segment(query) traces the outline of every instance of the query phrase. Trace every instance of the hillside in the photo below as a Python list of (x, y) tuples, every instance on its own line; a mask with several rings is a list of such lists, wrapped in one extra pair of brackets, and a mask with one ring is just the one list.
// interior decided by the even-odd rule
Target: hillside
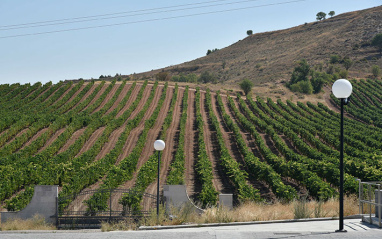
[(174, 75), (192, 73), (200, 74), (205, 71), (216, 73), (220, 82), (233, 83), (246, 78), (250, 79), (256, 83), (273, 82), (283, 79), (289, 79), (296, 62), (306, 58), (310, 65), (315, 66), (322, 64), (324, 71), (327, 67), (331, 55), (336, 54), (342, 58), (347, 56), (355, 63), (349, 70), (349, 78), (367, 78), (371, 73), (371, 66), (377, 63), (382, 69), (382, 60), (376, 48), (370, 46), (371, 39), (378, 33), (382, 33), (382, 6), (373, 8), (346, 13), (318, 22), (306, 23), (292, 28), (276, 31), (253, 34), (231, 45), (205, 56), (192, 61), (161, 69), (134, 75), (134, 77), (150, 77), (161, 71), (166, 71)]
[[(13, 210), (23, 208), (30, 199), (35, 184), (55, 184), (60, 186), (60, 196), (66, 196), (90, 189), (101, 191), (106, 188), (132, 188), (138, 191), (155, 194), (157, 157), (152, 144), (158, 137), (167, 143), (162, 155), (160, 184), (186, 184), (190, 197), (204, 205), (217, 203), (216, 193), (233, 193), (236, 201), (241, 199), (273, 201), (277, 199), (288, 200), (302, 196), (313, 198), (327, 199), (337, 195), (338, 174), (339, 115), (323, 104), (301, 103), (280, 100), (276, 102), (258, 97), (242, 98), (192, 88), (154, 82), (111, 81), (86, 81), (53, 84), (0, 85), (0, 201), (3, 207)], [(345, 155), (345, 191), (350, 194), (357, 192), (358, 185), (354, 177), (367, 181), (379, 181), (382, 175), (381, 152), (382, 82), (373, 80), (352, 82), (354, 89), (351, 103), (346, 108), (350, 117), (346, 120)], [(87, 195), (88, 204), (82, 202), (82, 198), (65, 201), (59, 206), (72, 208), (76, 202), (84, 212), (97, 197), (98, 193)], [(336, 106), (336, 100), (328, 96), (327, 100)]]

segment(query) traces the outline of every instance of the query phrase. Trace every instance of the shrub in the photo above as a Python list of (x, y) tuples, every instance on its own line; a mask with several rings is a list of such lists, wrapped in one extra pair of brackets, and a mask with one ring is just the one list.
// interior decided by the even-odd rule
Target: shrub
[(371, 42), (371, 45), (377, 47), (379, 50), (381, 55), (382, 53), (382, 33), (378, 33), (380, 34), (375, 35)]
[(249, 36), (253, 34), (253, 31), (252, 30), (248, 30), (247, 33), (248, 37)]
[(204, 83), (212, 83), (216, 84), (218, 80), (217, 81), (217, 76), (214, 74), (207, 71), (203, 72), (200, 76), (198, 81)]
[(158, 81), (168, 81), (170, 80), (170, 76), (169, 76), (168, 72), (161, 72), (159, 73), (158, 73), (155, 75), (155, 79)]
[(244, 79), (239, 85), (242, 90), (244, 91), (245, 95), (248, 95), (251, 90), (253, 86), (253, 84), (250, 80), (246, 79)]
[(219, 49), (216, 48), (211, 50), (209, 48), (206, 54), (207, 55), (208, 55), (219, 50)]
[(353, 61), (349, 58), (345, 58), (343, 61), (343, 64), (346, 70), (347, 70), (353, 65)]
[(342, 78), (347, 78), (348, 76), (348, 71), (346, 70), (342, 70), (339, 72), (339, 76)]
[(373, 65), (372, 68), (372, 73), (375, 78), (376, 78), (380, 75), (381, 71), (380, 67), (376, 65)]
[(295, 92), (299, 92), (307, 94), (312, 94), (313, 92), (313, 87), (310, 81), (308, 80), (304, 80), (306, 81), (300, 81), (290, 86), (290, 89)]
[(330, 63), (334, 64), (339, 62), (341, 58), (339, 57), (341, 56), (334, 54), (336, 55), (331, 55), (330, 58)]

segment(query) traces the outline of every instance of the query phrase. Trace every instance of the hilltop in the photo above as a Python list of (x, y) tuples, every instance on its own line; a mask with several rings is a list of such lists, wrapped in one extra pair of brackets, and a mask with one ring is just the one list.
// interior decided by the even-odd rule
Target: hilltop
[(289, 79), (296, 62), (305, 58), (312, 67), (322, 65), (324, 70), (328, 66), (331, 55), (337, 55), (342, 58), (348, 57), (355, 63), (349, 70), (349, 78), (367, 78), (371, 73), (370, 67), (375, 64), (382, 67), (382, 60), (376, 48), (370, 46), (371, 39), (378, 33), (382, 32), (382, 6), (341, 14), (325, 20), (304, 24), (287, 29), (253, 34), (229, 46), (197, 59), (177, 65), (138, 74), (134, 77), (152, 77), (160, 71), (167, 71), (172, 75), (193, 73), (200, 74), (206, 70), (217, 75), (221, 83), (226, 84), (235, 83), (245, 78), (249, 79), (258, 84)]

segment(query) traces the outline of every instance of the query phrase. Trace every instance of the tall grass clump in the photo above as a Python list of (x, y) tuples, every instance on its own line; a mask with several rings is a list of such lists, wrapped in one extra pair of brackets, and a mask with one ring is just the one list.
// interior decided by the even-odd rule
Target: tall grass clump
[(19, 219), (20, 218), (10, 219), (5, 223), (1, 223), (0, 230), (0, 231), (17, 230), (55, 230), (56, 228), (55, 226), (51, 224), (46, 222), (44, 217), (41, 216), (36, 214), (33, 218), (25, 220)]
[[(102, 226), (102, 231), (121, 230), (134, 230), (142, 226), (170, 225), (193, 224), (216, 223), (242, 222), (280, 220), (308, 218), (333, 217), (338, 217), (339, 207), (338, 199), (333, 198), (326, 201), (307, 200), (305, 197), (300, 200), (287, 203), (275, 202), (270, 204), (263, 202), (246, 201), (237, 207), (231, 210), (224, 207), (211, 207), (206, 209), (200, 214), (196, 212), (191, 204), (179, 208), (171, 207), (170, 210), (171, 213), (166, 213), (164, 206), (160, 207), (159, 221), (157, 219), (156, 210), (152, 211), (149, 217), (143, 218), (139, 220), (132, 220), (111, 224), (105, 222)], [(345, 196), (344, 201), (344, 216), (348, 216), (358, 214), (359, 209), (358, 205), (357, 196)]]

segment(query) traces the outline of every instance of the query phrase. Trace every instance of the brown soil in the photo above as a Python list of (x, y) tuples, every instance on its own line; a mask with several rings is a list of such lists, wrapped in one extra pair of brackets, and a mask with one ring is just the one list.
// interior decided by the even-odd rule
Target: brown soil
[[(98, 108), (95, 109), (92, 113), (92, 114), (99, 111), (99, 110), (103, 108), (106, 103), (109, 102), (109, 101), (115, 94), (117, 90), (120, 85), (119, 84), (115, 84), (111, 90), (107, 95), (103, 101)], [(105, 83), (105, 85), (108, 85), (108, 83)]]
[[(157, 119), (152, 129), (149, 130), (147, 137), (146, 142), (152, 142), (145, 144), (144, 148), (137, 164), (137, 169), (134, 173), (132, 179), (126, 182), (118, 188), (122, 189), (126, 189), (133, 188), (137, 178), (139, 170), (148, 159), (154, 152), (153, 143), (157, 139), (162, 127), (163, 123), (168, 111), (173, 93), (173, 89), (169, 87), (167, 90), (166, 98), (160, 111)], [(146, 114), (140, 125), (131, 132), (135, 131), (142, 132), (144, 125), (144, 121), (150, 117), (155, 109), (161, 94), (161, 88), (158, 87), (155, 97)], [(164, 169), (168, 164), (171, 160), (171, 158), (166, 159), (163, 156), (163, 163), (161, 173), (162, 179), (165, 180), (166, 170)], [(118, 201), (118, 198), (113, 198), (113, 205), (117, 205)], [(128, 151), (131, 152), (134, 144), (130, 143)], [(139, 136), (137, 135), (135, 140), (130, 140), (130, 142), (136, 142)], [(168, 145), (171, 144), (169, 141), (166, 145), (166, 149), (171, 147)], [(124, 158), (129, 154), (128, 154), (118, 157), (122, 159)], [(150, 199), (149, 203), (153, 202)], [(166, 152), (166, 150), (163, 151)]]
[[(271, 190), (269, 185), (264, 181), (255, 179), (250, 174), (255, 172), (250, 172), (248, 168), (247, 168), (244, 160), (241, 156), (242, 161), (240, 161), (242, 165), (242, 168), (249, 173), (248, 179), (252, 186), (253, 186), (260, 191), (261, 197), (267, 200), (268, 201), (273, 201), (277, 200), (275, 195)], [(236, 124), (238, 124), (238, 122), (237, 122), (228, 105), (228, 101), (227, 97), (222, 96), (222, 100), (225, 108), (225, 111)], [(234, 135), (230, 133), (230, 140), (231, 144), (235, 146), (235, 150), (239, 153), (240, 153), (238, 147), (234, 142), (236, 142)], [(249, 147), (249, 143), (246, 139), (246, 137), (242, 130), (241, 134), (246, 143), (247, 147)], [(232, 150), (234, 149), (232, 146)], [(236, 159), (238, 158), (237, 156)]]
[(89, 106), (93, 105), (98, 98), (99, 100), (99, 98), (107, 88), (108, 86), (109, 85), (105, 83), (99, 91), (98, 90), (97, 96), (94, 97), (91, 101), (82, 111), (86, 110)]
[[(102, 148), (101, 152), (96, 156), (96, 160), (98, 160), (106, 155), (115, 145), (119, 137), (123, 131), (126, 125), (127, 120), (123, 125), (116, 130), (111, 133), (110, 139)], [(88, 194), (86, 195), (82, 195), (76, 198), (70, 205), (68, 210), (86, 210), (86, 205), (82, 203), (85, 200), (90, 198), (93, 194)], [(99, 180), (94, 184), (81, 191), (95, 190), (99, 188), (106, 176)], [(137, 115), (144, 105), (146, 101), (141, 100), (138, 105), (136, 109), (130, 116), (128, 119), (132, 119)], [(158, 88), (154, 99), (152, 104), (149, 109), (154, 107), (154, 103), (157, 102), (160, 96), (160, 88)], [(147, 98), (151, 91), (152, 87), (147, 86), (143, 94), (143, 99)], [(118, 205), (119, 198), (113, 197), (113, 205)], [(139, 91), (140, 87), (136, 87), (134, 91), (136, 96)], [(132, 93), (132, 97), (129, 100), (131, 105), (134, 98)], [(131, 150), (135, 144), (130, 142)], [(120, 155), (117, 161), (118, 162), (123, 159)], [(143, 118), (148, 118), (148, 112)], [(123, 154), (127, 155), (124, 147)], [(140, 124), (144, 124), (144, 120), (142, 120)], [(138, 137), (141, 130), (136, 135), (138, 139)], [(137, 142), (136, 141), (128, 141), (131, 142)], [(131, 133), (129, 137), (130, 140)], [(129, 102), (126, 103), (129, 104)], [(124, 109), (127, 110), (127, 108)], [(150, 114), (151, 115), (152, 111)], [(129, 188), (131, 187), (126, 187)]]
[(8, 129), (6, 129), (1, 132), (0, 133), (0, 137), (8, 131)]
[(53, 134), (53, 136), (51, 136), (51, 138), (47, 140), (47, 141), (43, 147), (39, 149), (38, 153), (42, 152), (44, 150), (54, 142), (59, 136), (60, 135), (67, 129), (65, 128), (61, 128), (63, 129), (60, 129)]
[[(123, 132), (126, 121), (124, 125), (112, 132), (110, 137), (112, 137), (102, 148), (101, 152), (96, 156), (96, 160), (97, 160), (105, 156), (115, 145), (121, 133)], [(105, 127), (101, 127), (95, 131), (89, 139), (85, 144), (84, 146), (76, 156), (77, 157), (83, 153), (91, 148), (99, 137), (101, 136)], [(114, 93), (112, 91), (117, 89), (118, 86), (113, 88), (111, 92), (107, 96), (102, 104), (105, 105), (107, 101), (106, 100), (107, 97), (110, 101), (111, 97), (108, 96)], [(94, 112), (95, 112), (101, 109), (99, 106)], [(149, 90), (145, 90), (145, 92), (149, 92)], [(140, 105), (142, 101), (141, 100)]]
[(74, 84), (68, 88), (55, 102), (54, 101), (52, 105), (58, 102), (67, 94), (74, 88), (75, 84)]
[(307, 200), (311, 200), (314, 198), (310, 196), (308, 191), (305, 186), (299, 183), (299, 182), (292, 178), (288, 177), (282, 177), (282, 180), (285, 185), (288, 185), (294, 188), (296, 188), (295, 189), (300, 197), (302, 198), (306, 197)]
[[(155, 151), (153, 145), (154, 141), (159, 138), (158, 137), (162, 127), (162, 125), (166, 116), (173, 93), (173, 89), (168, 88), (166, 98), (161, 110), (155, 123), (153, 127), (149, 131), (147, 135), (146, 143), (143, 149), (136, 167), (137, 169), (134, 174), (134, 179), (135, 179), (140, 169), (143, 165), (154, 152)], [(152, 114), (156, 107), (158, 101), (161, 95), (161, 88), (158, 87), (155, 97), (147, 112), (141, 122), (139, 126), (134, 129), (135, 132), (139, 132), (135, 141), (129, 141), (132, 142), (136, 142), (138, 139), (140, 134), (144, 128), (144, 121), (148, 119)], [(134, 184), (136, 180), (130, 180), (131, 186), (126, 188), (131, 188)]]
[(188, 97), (187, 122), (186, 121), (185, 137), (184, 147), (185, 157), (185, 178), (186, 188), (188, 193), (191, 198), (194, 198), (194, 196), (197, 191), (195, 188), (197, 184), (196, 179), (195, 170), (194, 168), (195, 160), (197, 157), (197, 143), (196, 139), (197, 137), (196, 133), (195, 117), (196, 119), (195, 112), (195, 90), (189, 88)]
[(86, 129), (87, 128), (84, 128), (80, 129), (74, 132), (73, 134), (60, 150), (58, 151), (58, 155), (59, 154), (65, 151), (82, 135)]
[(8, 140), (5, 144), (9, 144), (13, 142), (17, 137), (19, 137), (28, 131), (30, 131), (30, 130), (29, 128), (25, 128), (23, 129), (16, 134), (15, 136)]
[[(136, 142), (144, 127), (144, 121), (150, 117), (153, 111), (155, 106), (154, 105), (158, 100), (160, 97), (160, 92), (161, 94), (160, 88), (157, 88), (157, 90), (155, 94), (154, 99), (151, 104), (145, 115), (139, 124), (136, 128), (132, 129), (122, 151), (122, 154), (118, 157), (117, 162), (117, 164), (126, 157), (128, 156), (135, 146), (135, 142)], [(146, 102), (146, 100), (149, 96), (152, 90), (152, 86), (148, 85), (144, 91), (142, 99), (139, 103), (137, 107), (131, 114), (128, 119), (134, 119), (142, 109), (144, 106)]]
[[(80, 87), (81, 88), (77, 90), (70, 98), (70, 99), (64, 104), (69, 103), (79, 95), (79, 93), (87, 86), (84, 84)], [(71, 108), (64, 112), (64, 113), (70, 111), (72, 108), (73, 110), (73, 107)]]
[[(167, 131), (166, 138), (162, 140), (164, 140), (166, 144), (166, 148), (162, 153), (161, 159), (160, 176), (160, 191), (162, 191), (162, 187), (167, 183), (165, 183), (169, 172), (169, 167), (174, 158), (176, 151), (178, 147), (179, 131), (181, 112), (181, 107), (184, 90), (179, 88), (176, 102), (173, 113), (173, 120), (170, 126)], [(157, 190), (157, 180), (156, 180), (148, 186), (146, 192), (150, 194), (155, 195)], [(163, 113), (164, 116), (163, 121), (167, 114), (168, 110), (164, 110)], [(153, 202), (153, 200), (146, 200), (146, 203), (149, 204)], [(171, 98), (167, 106), (169, 107), (171, 102)]]
[(136, 85), (131, 94), (124, 107), (117, 113), (116, 118), (119, 118), (127, 109), (128, 111), (128, 109), (132, 103), (136, 98), (139, 92), (141, 85), (137, 84)]
[[(44, 102), (48, 100), (56, 94), (56, 92), (60, 90), (60, 88), (65, 86), (65, 84), (62, 85), (62, 86), (57, 89), (42, 102)], [(64, 95), (67, 91), (68, 93), (68, 89), (65, 93), (64, 91)], [(70, 89), (72, 87), (69, 87), (69, 91)]]
[(125, 96), (131, 86), (130, 84), (126, 84), (119, 95), (117, 99), (112, 106), (106, 113), (107, 114), (108, 114), (114, 110), (122, 100)]
[[(234, 114), (228, 106), (228, 103), (226, 106), (227, 113), (228, 112), (238, 125), (240, 127), (241, 131), (240, 133), (245, 140), (247, 144), (247, 147), (251, 149), (252, 153), (261, 160), (264, 161), (263, 157), (260, 152), (255, 142), (255, 140), (250, 133), (247, 133), (241, 126), (234, 116)], [(239, 109), (240, 112), (240, 107), (238, 101), (236, 97), (232, 97), (234, 100), (235, 105), (237, 109)], [(243, 113), (242, 111), (241, 113)]]
[[(206, 151), (211, 155), (210, 159), (214, 159), (210, 162), (212, 162), (214, 178), (214, 184), (219, 185), (218, 192), (225, 194), (233, 194), (235, 190), (233, 185), (228, 178), (224, 172), (223, 168), (221, 167), (220, 160), (217, 148), (217, 144), (218, 145), (216, 132), (211, 131), (212, 125), (210, 121), (210, 117), (207, 117), (207, 108), (203, 107), (201, 111), (204, 122), (208, 124), (208, 128), (204, 128), (205, 132), (204, 132), (207, 137), (208, 135), (208, 140), (211, 140), (211, 145), (215, 146)], [(214, 113), (220, 123), (219, 126), (223, 136), (226, 147), (230, 150), (231, 157), (235, 158), (236, 155), (242, 157), (238, 154), (238, 150), (234, 153), (232, 150), (232, 144), (228, 141), (230, 137), (227, 132), (228, 132), (224, 126), (223, 128), (222, 119), (216, 107), (216, 100), (214, 96), (215, 95), (211, 95), (211, 102)], [(204, 106), (205, 98), (205, 93), (201, 92), (201, 99)], [(210, 143), (206, 143), (207, 146)]]
[[(94, 91), (97, 86), (97, 85), (94, 84), (85, 94), (81, 99), (73, 108), (74, 109), (80, 104), (88, 98)], [(84, 85), (86, 86), (86, 82)]]
[(300, 154), (300, 153), (297, 148), (296, 148), (288, 137), (284, 135), (279, 135), (279, 136), (288, 147), (295, 152), (295, 153)]
[(85, 143), (83, 147), (82, 147), (80, 151), (75, 157), (79, 157), (80, 155), (91, 148), (99, 137), (101, 136), (105, 128), (106, 127), (101, 127), (99, 128), (93, 132), (93, 133)]
[(28, 140), (19, 150), (20, 150), (28, 146), (39, 137), (49, 129), (47, 128), (45, 128), (39, 131)]
[[(210, 54), (188, 62), (129, 76), (133, 77), (151, 77), (162, 71), (168, 72), (172, 75), (194, 73), (198, 75), (204, 72), (209, 72), (219, 76), (219, 81), (234, 84), (246, 78), (259, 85), (266, 82), (272, 82), (282, 79), (290, 79), (291, 72), (299, 60), (306, 59), (312, 67), (322, 65), (324, 71), (328, 69), (330, 64), (326, 64), (330, 59), (330, 55), (337, 54), (342, 58), (348, 56), (354, 63), (349, 70), (349, 78), (369, 78), (371, 64), (375, 64), (381, 67), (382, 63), (378, 49), (368, 44), (377, 32), (376, 28), (382, 21), (382, 6), (341, 14), (322, 21), (317, 21), (282, 30), (257, 33), (246, 37), (229, 46), (223, 48)], [(370, 61), (375, 58), (372, 63)]]
[[(85, 211), (87, 207), (84, 201), (90, 199), (90, 197), (95, 193), (90, 193), (88, 194), (83, 194), (79, 196), (76, 197), (69, 205), (67, 209), (67, 211)], [(94, 184), (91, 185), (81, 192), (93, 190), (97, 190), (100, 186), (102, 184), (102, 180), (100, 180)], [(105, 178), (104, 176), (103, 180)]]

